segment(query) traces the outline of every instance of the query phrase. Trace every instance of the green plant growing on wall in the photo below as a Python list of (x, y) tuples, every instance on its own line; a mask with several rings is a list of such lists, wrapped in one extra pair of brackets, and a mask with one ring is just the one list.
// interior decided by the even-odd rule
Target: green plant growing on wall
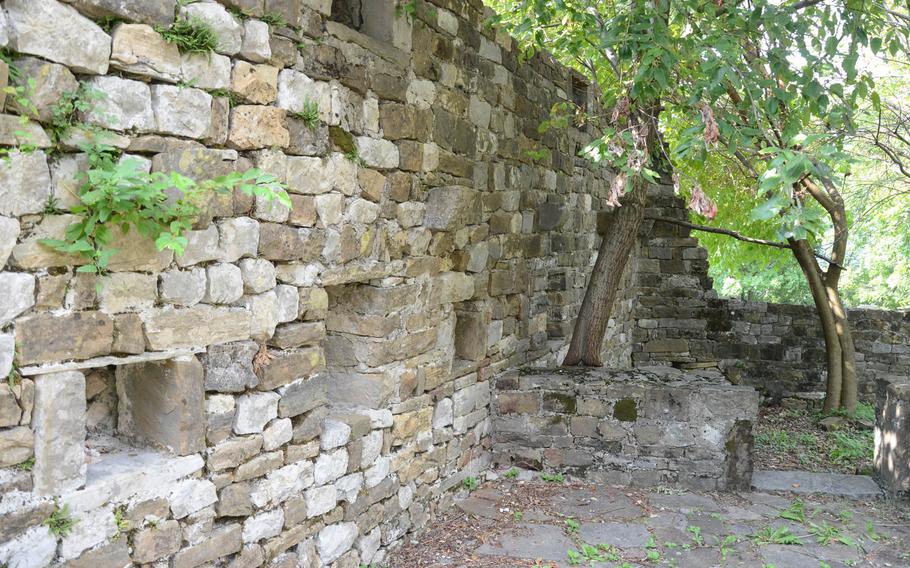
[(273, 27), (287, 27), (288, 23), (284, 16), (280, 13), (276, 12), (269, 12), (258, 18), (263, 22)]
[[(69, 225), (63, 239), (43, 239), (42, 243), (61, 252), (80, 256), (86, 262), (77, 272), (101, 274), (106, 272), (111, 258), (117, 251), (112, 246), (116, 230), (126, 233), (133, 229), (142, 235), (154, 238), (158, 250), (172, 249), (178, 256), (183, 253), (188, 242), (185, 232), (191, 229), (194, 221), (212, 192), (226, 193), (236, 188), (248, 195), (269, 199), (277, 199), (287, 206), (291, 204), (283, 185), (274, 176), (257, 169), (252, 169), (198, 182), (176, 172), (143, 172), (140, 161), (132, 159), (118, 161), (119, 155), (112, 148), (104, 146), (85, 147), (89, 157), (89, 169), (79, 190), (80, 203), (71, 209), (80, 219)], [(175, 191), (180, 197), (174, 200)]]
[(318, 103), (308, 98), (306, 98), (304, 102), (304, 106), (302, 111), (288, 113), (291, 117), (302, 121), (311, 131), (315, 131), (320, 124)]
[(218, 45), (218, 36), (208, 24), (197, 18), (176, 20), (170, 27), (156, 26), (156, 30), (167, 42), (175, 44), (181, 52), (198, 53), (212, 53)]
[(64, 92), (60, 99), (51, 108), (52, 117), (49, 129), (51, 133), (53, 141), (57, 143), (66, 137), (76, 126), (86, 127), (79, 119), (79, 114), (96, 111), (97, 102), (104, 99), (106, 95), (101, 91), (82, 82), (77, 90)]
[(57, 537), (66, 537), (72, 531), (74, 527), (79, 521), (71, 513), (69, 509), (69, 504), (64, 504), (62, 508), (55, 501), (55, 508), (49, 517), (44, 520), (42, 524), (48, 527), (51, 533)]

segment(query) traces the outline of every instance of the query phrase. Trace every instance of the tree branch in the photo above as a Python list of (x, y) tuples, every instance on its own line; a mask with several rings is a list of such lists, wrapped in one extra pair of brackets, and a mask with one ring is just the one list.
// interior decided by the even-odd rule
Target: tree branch
[[(773, 241), (746, 236), (735, 231), (723, 228), (695, 224), (687, 221), (664, 217), (655, 217), (647, 216), (646, 220), (658, 221), (685, 227), (694, 230), (729, 236), (733, 238), (747, 243), (758, 244), (775, 248), (793, 250), (793, 248), (790, 244), (783, 242)], [(826, 255), (824, 255), (813, 251), (814, 256), (842, 269), (845, 268)]]

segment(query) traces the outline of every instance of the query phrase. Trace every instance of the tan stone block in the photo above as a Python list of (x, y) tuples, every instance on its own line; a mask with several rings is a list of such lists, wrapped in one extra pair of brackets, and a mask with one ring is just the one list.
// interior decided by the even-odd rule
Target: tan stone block
[(432, 426), (433, 407), (427, 407), (422, 409), (406, 413), (395, 415), (392, 430), (393, 443), (397, 445), (403, 444), (413, 438), (420, 432), (427, 432), (431, 430)]
[(141, 314), (144, 329), (147, 349), (157, 350), (208, 345), (248, 339), (250, 335), (250, 314), (245, 310), (198, 305), (187, 309), (162, 308), (148, 311)]
[(284, 148), (290, 144), (290, 134), (285, 125), (286, 111), (277, 107), (246, 105), (242, 105), (232, 108), (228, 143), (232, 147), (242, 150), (262, 149), (275, 146)]
[(18, 360), (21, 365), (86, 359), (111, 353), (113, 338), (113, 321), (108, 315), (99, 312), (87, 311), (57, 316), (53, 314), (47, 313), (20, 318), (16, 323), (16, 338), (18, 345)]
[(232, 90), (248, 101), (255, 104), (268, 104), (276, 100), (278, 93), (278, 68), (270, 65), (254, 65), (242, 60), (237, 60), (234, 65), (232, 72)]
[(321, 346), (301, 349), (271, 352), (272, 358), (267, 364), (259, 368), (257, 372), (260, 381), (257, 387), (260, 390), (272, 390), (290, 383), (298, 379), (306, 378), (325, 367), (325, 356)]

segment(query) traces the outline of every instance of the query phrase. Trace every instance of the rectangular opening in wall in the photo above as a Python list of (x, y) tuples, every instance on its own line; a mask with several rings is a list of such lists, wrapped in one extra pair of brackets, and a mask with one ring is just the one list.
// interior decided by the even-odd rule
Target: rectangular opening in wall
[(576, 105), (583, 110), (588, 111), (589, 91), (589, 83), (580, 76), (573, 76), (571, 81), (572, 87), (572, 99), (575, 105)]
[(409, 51), (411, 47), (411, 26), (410, 22), (414, 15), (409, 12), (417, 5), (411, 2), (403, 0), (332, 0), (331, 20), (363, 34), (377, 41), (389, 44), (400, 50)]

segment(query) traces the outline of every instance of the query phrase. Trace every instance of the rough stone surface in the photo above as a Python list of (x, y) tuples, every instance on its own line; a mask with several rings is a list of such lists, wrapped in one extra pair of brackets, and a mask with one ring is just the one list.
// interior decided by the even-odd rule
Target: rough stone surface
[(181, 65), (180, 54), (177, 46), (167, 41), (149, 25), (137, 24), (120, 24), (113, 31), (113, 39), (111, 57), (111, 66), (130, 73), (170, 81), (177, 81), (181, 76)]
[(8, 159), (0, 163), (0, 215), (17, 216), (41, 212), (51, 193), (51, 181), (46, 156), (42, 150), (32, 152), (24, 152), (14, 151), (10, 153)]
[(35, 280), (32, 275), (12, 272), (0, 272), (0, 309), (0, 325), (6, 324), (33, 306), (35, 302)]
[(33, 425), (35, 432), (35, 464), (33, 472), (36, 491), (42, 494), (57, 494), (82, 487), (86, 478), (86, 462), (84, 453), (86, 400), (85, 395), (85, 379), (82, 373), (76, 371), (38, 376), (35, 382), (35, 407), (33, 413)]
[(237, 398), (237, 410), (234, 425), (234, 433), (241, 434), (261, 433), (268, 422), (277, 417), (279, 396), (271, 392), (263, 392), (244, 395)]
[(212, 96), (200, 89), (163, 85), (156, 85), (151, 90), (151, 103), (155, 118), (157, 129), (160, 133), (193, 138), (201, 138), (206, 134), (212, 124)]
[(92, 88), (105, 93), (105, 97), (96, 103), (93, 110), (87, 114), (86, 119), (90, 122), (105, 128), (120, 131), (136, 130), (140, 132), (150, 132), (156, 129), (155, 115), (152, 107), (151, 90), (147, 84), (137, 81), (115, 77), (107, 76), (94, 78), (90, 83)]

